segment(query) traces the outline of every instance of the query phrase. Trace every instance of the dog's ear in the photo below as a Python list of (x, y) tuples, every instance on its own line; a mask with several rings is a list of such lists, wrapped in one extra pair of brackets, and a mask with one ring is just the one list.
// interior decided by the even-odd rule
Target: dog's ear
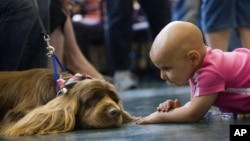
[(127, 123), (135, 121), (138, 119), (137, 117), (133, 116), (126, 111), (124, 109), (122, 105), (123, 104), (119, 104), (120, 107), (122, 112), (122, 123)]
[(3, 135), (8, 136), (19, 136), (23, 135), (42, 134), (52, 134), (65, 132), (69, 131), (73, 129), (75, 125), (75, 116), (76, 112), (78, 109), (77, 96), (75, 97), (70, 96), (66, 95), (62, 95), (57, 97), (46, 104), (33, 110), (26, 115), (16, 123), (14, 125), (5, 128), (5, 131), (3, 131)]
[(9, 110), (3, 118), (1, 122), (4, 124), (10, 124), (11, 122), (15, 122), (19, 120), (23, 117), (30, 111), (32, 110), (25, 109), (21, 109), (15, 108), (17, 109), (13, 109)]

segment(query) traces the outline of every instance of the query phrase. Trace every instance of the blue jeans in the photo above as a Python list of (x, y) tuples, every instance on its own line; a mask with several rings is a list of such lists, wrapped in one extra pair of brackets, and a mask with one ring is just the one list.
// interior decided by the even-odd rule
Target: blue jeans
[[(22, 70), (34, 68), (42, 68), (47, 67), (47, 57), (46, 55), (47, 51), (46, 47), (47, 47), (46, 43), (44, 42), (42, 30), (40, 25), (34, 8), (30, 0), (0, 0), (0, 61), (0, 71)], [(49, 0), (37, 0), (39, 7), (39, 11), (47, 31), (49, 28)]]
[[(132, 26), (133, 4), (132, 0), (106, 0), (107, 8), (107, 20), (105, 26), (105, 34), (106, 46), (108, 50), (109, 56), (109, 60), (111, 64), (112, 70), (110, 71), (123, 70), (127, 70), (130, 64), (129, 59), (129, 54), (132, 43)], [(171, 11), (170, 4), (168, 0), (139, 0), (140, 5), (142, 10), (146, 17), (150, 27), (149, 30), (149, 40), (152, 41), (162, 28), (171, 21)]]
[(250, 9), (249, 11), (250, 1), (248, 0), (202, 0), (201, 21), (201, 26), (204, 33), (208, 33), (215, 32), (226, 29), (230, 29), (240, 27), (250, 27)]
[(199, 26), (200, 14), (199, 15), (200, 11), (201, 0), (175, 0), (175, 3), (173, 7), (172, 8), (172, 20), (175, 21), (186, 21), (190, 22)]

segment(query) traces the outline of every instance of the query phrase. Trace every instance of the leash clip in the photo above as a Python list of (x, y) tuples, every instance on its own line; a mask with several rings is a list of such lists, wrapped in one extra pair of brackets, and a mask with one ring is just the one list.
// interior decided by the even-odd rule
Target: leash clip
[(47, 47), (48, 51), (47, 56), (50, 57), (53, 55), (55, 50), (54, 47), (50, 46)]
[(47, 56), (50, 57), (54, 54), (55, 48), (51, 46), (49, 42), (50, 38), (49, 35), (45, 34), (44, 37), (45, 42), (47, 43), (47, 47), (48, 51)]

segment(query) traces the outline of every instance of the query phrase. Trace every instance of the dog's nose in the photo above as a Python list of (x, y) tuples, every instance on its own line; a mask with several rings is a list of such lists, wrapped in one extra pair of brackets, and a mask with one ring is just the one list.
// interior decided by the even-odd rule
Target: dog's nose
[(121, 111), (117, 109), (110, 109), (109, 112), (110, 116), (115, 119), (119, 118), (121, 114)]

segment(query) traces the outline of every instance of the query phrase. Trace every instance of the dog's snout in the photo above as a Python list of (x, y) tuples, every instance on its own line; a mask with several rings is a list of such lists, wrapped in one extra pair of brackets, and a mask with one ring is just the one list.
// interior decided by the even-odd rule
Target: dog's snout
[(121, 111), (117, 109), (110, 109), (109, 112), (110, 116), (115, 119), (119, 118), (121, 114)]

